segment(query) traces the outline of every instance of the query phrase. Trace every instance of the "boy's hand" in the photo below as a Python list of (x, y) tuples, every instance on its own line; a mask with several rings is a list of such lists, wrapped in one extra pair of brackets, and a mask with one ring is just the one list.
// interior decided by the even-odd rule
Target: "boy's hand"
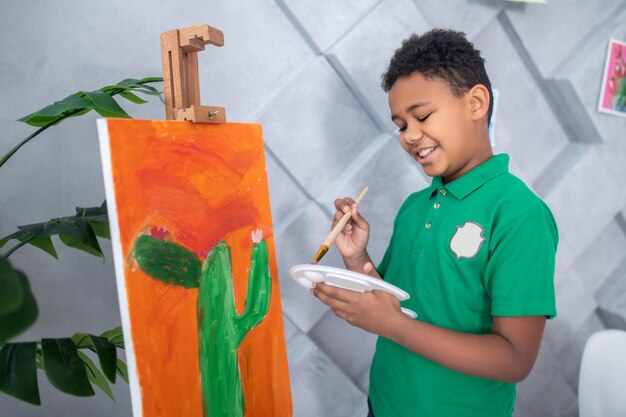
[(366, 254), (366, 249), (369, 238), (370, 227), (368, 222), (361, 216), (356, 203), (352, 198), (335, 199), (336, 214), (335, 212), (331, 228), (332, 230), (345, 213), (352, 211), (352, 216), (342, 231), (338, 236), (335, 243), (339, 251), (344, 258), (351, 259), (362, 257)]
[(393, 331), (399, 323), (408, 318), (402, 313), (398, 299), (394, 296), (386, 292), (377, 290), (363, 293), (335, 287), (324, 283), (317, 283), (311, 290), (312, 294), (332, 309), (333, 313), (353, 326), (358, 327), (368, 332), (385, 337)]

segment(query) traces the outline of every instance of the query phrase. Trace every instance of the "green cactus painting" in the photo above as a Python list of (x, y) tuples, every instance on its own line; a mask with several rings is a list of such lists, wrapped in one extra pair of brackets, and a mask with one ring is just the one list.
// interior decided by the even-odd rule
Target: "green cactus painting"
[(230, 249), (223, 240), (214, 247), (203, 262), (189, 249), (174, 242), (145, 234), (140, 235), (135, 242), (132, 254), (133, 259), (145, 274), (166, 284), (198, 289), (197, 308), (198, 340), (202, 398), (205, 417), (243, 417), (246, 413), (237, 353), (239, 346), (250, 330), (263, 321), (268, 311), (271, 293), (271, 280), (268, 264), (268, 248), (260, 230), (252, 233), (253, 244), (244, 311), (237, 315), (234, 297)]

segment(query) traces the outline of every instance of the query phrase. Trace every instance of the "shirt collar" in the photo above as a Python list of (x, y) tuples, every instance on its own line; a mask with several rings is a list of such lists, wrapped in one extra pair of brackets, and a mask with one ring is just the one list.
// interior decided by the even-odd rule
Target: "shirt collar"
[(439, 176), (433, 177), (430, 189), (430, 197), (432, 197), (433, 193), (439, 189), (443, 188), (447, 189), (450, 193), (460, 200), (464, 198), (478, 188), (490, 180), (500, 175), (508, 172), (509, 158), (508, 154), (503, 153), (492, 156), (493, 157), (477, 166), (465, 174), (449, 183), (444, 185), (442, 177)]

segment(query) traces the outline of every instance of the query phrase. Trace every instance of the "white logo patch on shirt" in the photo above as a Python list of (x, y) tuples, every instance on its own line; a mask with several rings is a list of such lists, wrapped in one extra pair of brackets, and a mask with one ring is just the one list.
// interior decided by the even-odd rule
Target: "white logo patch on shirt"
[(456, 232), (450, 242), (450, 249), (455, 253), (457, 260), (461, 258), (471, 258), (477, 255), (482, 244), (487, 239), (482, 235), (485, 230), (480, 224), (473, 222), (466, 222), (461, 226), (457, 226)]

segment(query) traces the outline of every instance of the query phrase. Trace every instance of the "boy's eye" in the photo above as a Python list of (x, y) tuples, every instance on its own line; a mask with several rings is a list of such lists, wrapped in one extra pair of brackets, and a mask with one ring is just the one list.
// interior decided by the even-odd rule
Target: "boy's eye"
[(397, 130), (400, 132), (401, 132), (405, 131), (407, 127), (405, 126), (401, 127)]
[(417, 119), (419, 122), (423, 122), (427, 120), (428, 118), (432, 113), (432, 112), (430, 113), (425, 116), (421, 118), (417, 118)]

